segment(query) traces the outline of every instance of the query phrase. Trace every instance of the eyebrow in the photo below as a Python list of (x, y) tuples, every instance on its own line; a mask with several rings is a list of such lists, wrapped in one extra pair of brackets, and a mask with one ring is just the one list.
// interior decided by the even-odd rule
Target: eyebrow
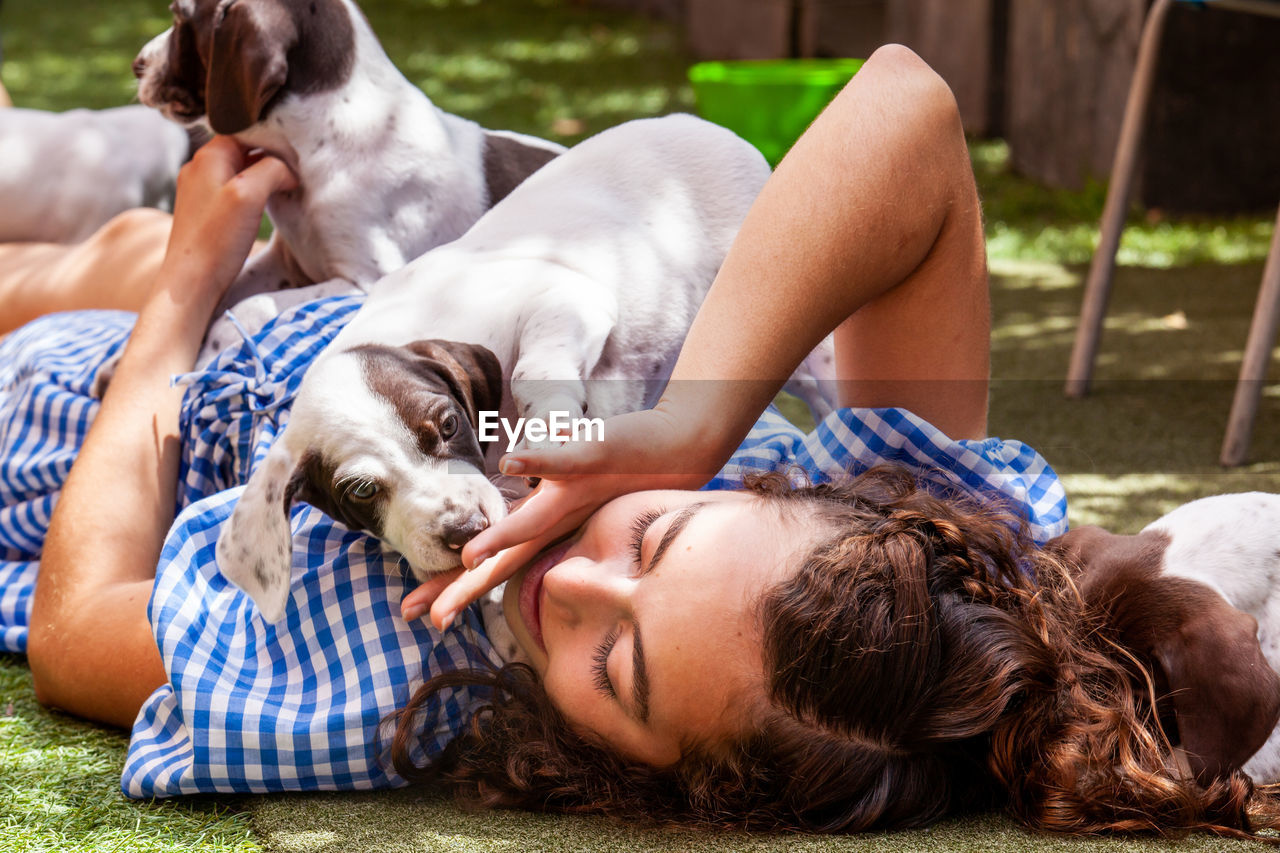
[[(649, 716), (649, 702), (650, 688), (639, 622), (632, 618), (633, 646), (633, 700), (637, 710), (638, 720), (647, 724)], [(677, 514), (664, 532), (644, 574), (652, 573), (669, 547), (700, 509), (706, 506), (706, 502), (699, 502), (686, 507)]]
[(690, 505), (678, 512), (662, 535), (650, 561), (649, 567), (645, 571), (645, 575), (654, 571), (665, 554), (668, 548), (689, 522), (702, 508), (706, 506), (708, 502), (699, 502)]

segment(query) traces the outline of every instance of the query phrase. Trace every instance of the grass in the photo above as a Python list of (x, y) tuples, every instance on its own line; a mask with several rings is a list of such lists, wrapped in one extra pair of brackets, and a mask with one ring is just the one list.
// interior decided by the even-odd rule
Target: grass
[(507, 812), (463, 813), (436, 791), (411, 790), (384, 794), (328, 794), (271, 798), (259, 811), (265, 844), (278, 853), (349, 853), (354, 850), (388, 853), (507, 851), (522, 853), (684, 853), (688, 851), (735, 851), (739, 853), (925, 853), (929, 851), (980, 853), (1009, 850), (1044, 853), (1225, 853), (1257, 849), (1257, 845), (1202, 836), (1178, 840), (1095, 839), (1051, 838), (1027, 832), (994, 815), (948, 819), (926, 830), (839, 836), (755, 835), (636, 828), (600, 819)]
[(119, 793), (120, 774), (128, 736), (39, 708), (31, 691), (29, 670), (21, 656), (0, 655), (0, 849), (10, 853), (25, 851), (81, 851), (99, 853), (110, 851), (168, 851), (180, 848), (217, 853), (249, 853), (263, 849), (252, 834), (248, 817), (239, 800), (228, 798), (192, 798), (159, 805), (128, 800)]
[[(972, 163), (984, 203), (988, 256), (995, 261), (1041, 261), (1069, 265), (1085, 265), (1090, 261), (1098, 236), (1098, 225), (1105, 201), (1106, 184), (1093, 180), (1083, 191), (1050, 190), (1015, 174), (1010, 167), (1008, 145), (1002, 140), (977, 140), (970, 144)], [(1263, 261), (1267, 255), (1275, 220), (1275, 209), (1231, 218), (1178, 217), (1169, 219), (1159, 211), (1134, 210), (1128, 221), (1117, 256), (1118, 264), (1164, 269), (1199, 263), (1236, 264)]]
[[(1256, 424), (1249, 464), (1228, 471), (1216, 465), (1262, 265), (1194, 265), (1165, 270), (1123, 267), (1117, 275), (1092, 394), (1084, 400), (1066, 401), (1061, 392), (1085, 268), (997, 261), (993, 263), (994, 324), (991, 429), (996, 434), (1020, 438), (1040, 450), (1060, 473), (1067, 489), (1072, 524), (1099, 523), (1118, 532), (1132, 532), (1181, 503), (1209, 494), (1239, 491), (1280, 491), (1280, 397), (1274, 384), (1265, 393)], [(1280, 376), (1273, 360), (1272, 383)]]
[[(1073, 523), (1093, 522), (1130, 532), (1180, 502), (1217, 491), (1280, 490), (1280, 396), (1270, 387), (1255, 432), (1253, 464), (1225, 473), (1215, 462), (1274, 213), (1223, 220), (1168, 219), (1155, 212), (1136, 212), (1124, 243), (1093, 396), (1068, 402), (1060, 394), (1080, 293), (1105, 194), (1100, 184), (1077, 193), (1046, 190), (1012, 173), (1002, 141), (975, 141), (970, 148), (985, 207), (994, 301), (992, 432), (1029, 441), (1051, 460), (1068, 486)], [(0, 850), (356, 851), (361, 850), (665, 850), (669, 849), (940, 850), (1128, 851), (1234, 849), (1237, 845), (1206, 837), (1170, 844), (1141, 841), (1066, 841), (1032, 836), (993, 816), (951, 821), (927, 831), (830, 839), (711, 837), (625, 828), (599, 821), (510, 813), (464, 814), (432, 791), (192, 799), (141, 804), (124, 799), (118, 788), (126, 737), (37, 707), (23, 657), (0, 654)], [(693, 108), (680, 33), (665, 24), (564, 0), (366, 0), (366, 13), (398, 65), (442, 107), (482, 122), (570, 143), (627, 118)], [(119, 0), (91, 5), (72, 0), (6, 0), (0, 19), (6, 61), (0, 72), (17, 105), (56, 110), (117, 105), (133, 100), (132, 57), (145, 40), (168, 25), (164, 0)]]
[[(683, 76), (689, 61), (678, 30), (651, 19), (555, 0), (372, 0), (361, 5), (388, 53), (403, 73), (442, 108), (491, 126), (532, 133), (568, 144), (629, 118), (692, 109), (692, 94)], [(165, 0), (117, 0), (100, 4), (83, 4), (70, 0), (9, 0), (0, 18), (6, 60), (0, 74), (16, 105), (51, 110), (114, 106), (136, 100), (130, 64), (139, 47), (170, 24)]]

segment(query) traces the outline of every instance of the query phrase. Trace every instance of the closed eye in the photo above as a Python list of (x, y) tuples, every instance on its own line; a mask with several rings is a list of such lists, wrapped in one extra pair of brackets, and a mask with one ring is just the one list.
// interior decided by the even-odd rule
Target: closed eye
[(607, 664), (609, 655), (620, 636), (620, 631), (616, 628), (609, 632), (593, 652), (592, 674), (593, 684), (597, 691), (612, 699), (616, 699), (617, 695), (608, 673)]
[(637, 570), (641, 569), (643, 540), (651, 526), (664, 514), (665, 510), (658, 508), (651, 508), (640, 513), (631, 523), (631, 535), (629, 546)]
[[(608, 698), (617, 699), (617, 694), (608, 672), (608, 658), (620, 635), (620, 630), (614, 627), (595, 648), (592, 655), (592, 678), (595, 689)], [(664, 515), (665, 511), (659, 508), (650, 508), (640, 513), (631, 523), (631, 537), (629, 545), (637, 571), (641, 570), (643, 541), (647, 532), (654, 523)]]

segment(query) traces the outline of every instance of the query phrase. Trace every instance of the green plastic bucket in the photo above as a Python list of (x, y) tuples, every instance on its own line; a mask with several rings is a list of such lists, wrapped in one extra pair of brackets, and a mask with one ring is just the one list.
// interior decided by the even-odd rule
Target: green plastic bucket
[(703, 62), (692, 66), (688, 73), (700, 116), (733, 130), (758, 148), (771, 165), (776, 165), (794, 142), (863, 64), (862, 59), (782, 59)]

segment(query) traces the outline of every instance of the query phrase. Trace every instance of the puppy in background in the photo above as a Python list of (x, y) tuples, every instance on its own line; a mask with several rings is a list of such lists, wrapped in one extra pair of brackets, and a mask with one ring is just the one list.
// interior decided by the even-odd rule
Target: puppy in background
[(147, 206), (171, 211), (177, 173), (194, 146), (187, 132), (144, 106), (133, 105), (101, 110), (78, 109), (60, 113), (22, 108), (0, 108), (0, 242), (77, 243), (83, 241), (114, 216), (132, 208)]
[[(201, 124), (283, 159), (298, 177), (298, 189), (274, 195), (266, 207), (275, 229), (268, 247), (250, 259), (222, 302), (224, 309), (263, 292), (282, 292), (241, 304), (235, 315), (253, 332), (286, 306), (324, 295), (364, 289), (427, 250), (457, 238), (524, 179), (562, 151), (562, 146), (524, 135), (485, 130), (473, 122), (441, 111), (392, 65), (359, 8), (349, 0), (173, 0), (173, 26), (147, 44), (134, 62), (141, 101), (184, 125)], [(240, 336), (232, 327), (214, 324), (198, 362), (202, 364)], [(317, 282), (321, 287), (284, 292)]]
[(1172, 723), (1170, 734), (1186, 756), (1189, 771), (1204, 784), (1240, 767), (1258, 783), (1280, 782), (1280, 570), (1280, 495), (1255, 492), (1203, 498), (1179, 507), (1132, 536), (1114, 535), (1096, 527), (1079, 527), (1050, 543), (1080, 567), (1077, 583), (1085, 599), (1102, 607), (1118, 641), (1145, 662), (1155, 678), (1162, 720)]

